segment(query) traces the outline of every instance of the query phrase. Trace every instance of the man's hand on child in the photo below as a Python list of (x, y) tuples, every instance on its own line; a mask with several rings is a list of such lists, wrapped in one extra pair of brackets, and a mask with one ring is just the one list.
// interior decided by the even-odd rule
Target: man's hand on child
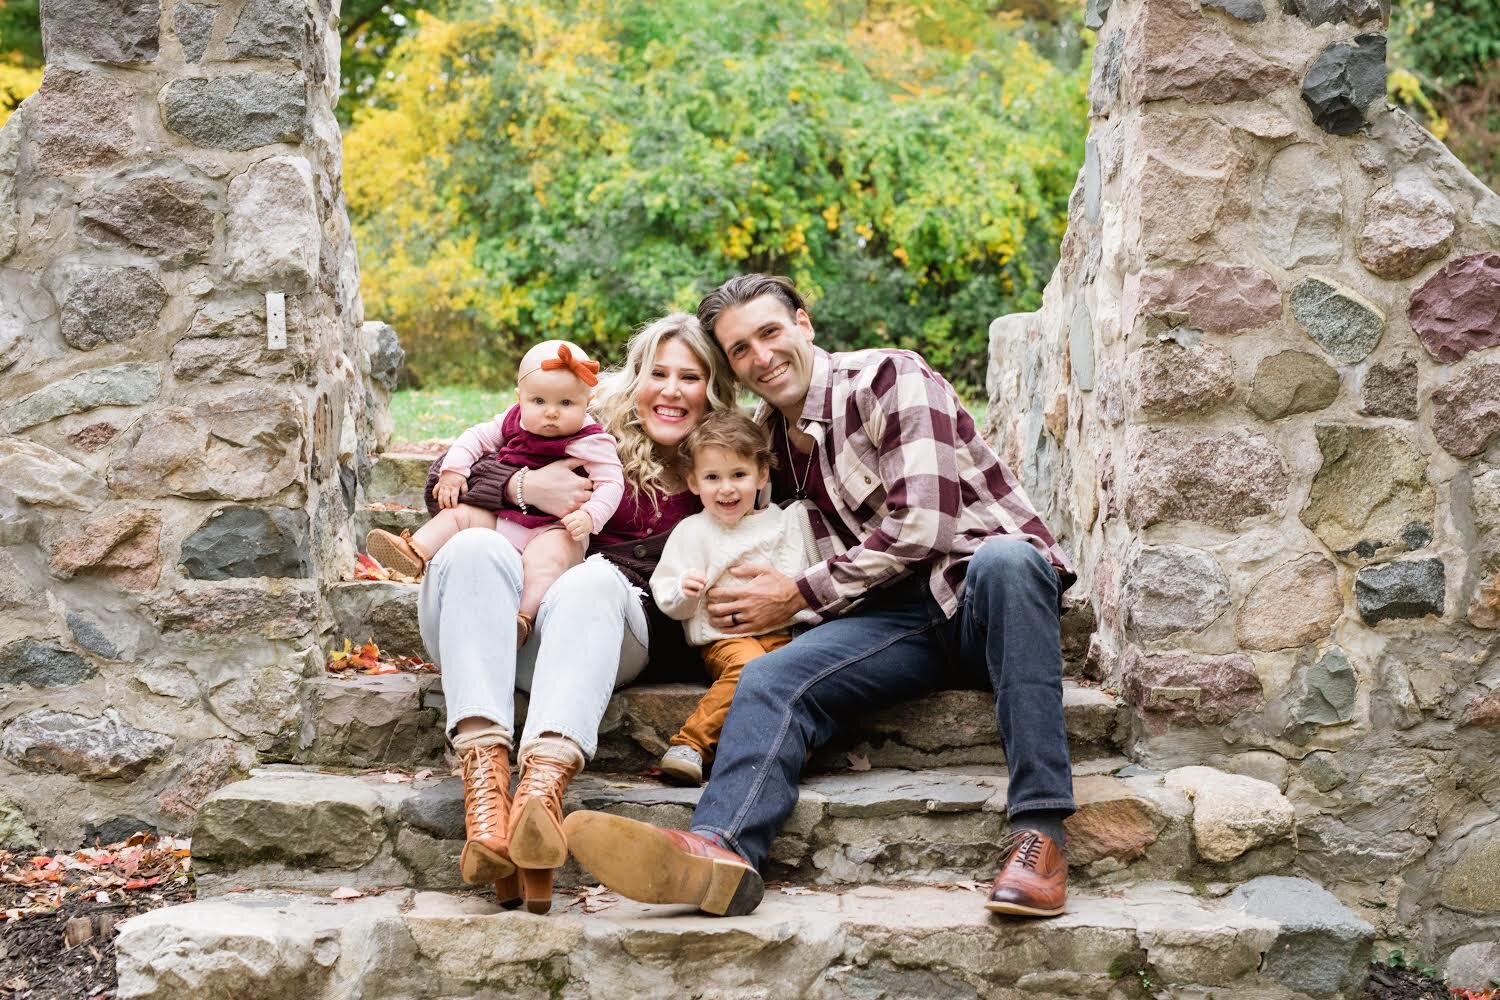
[(683, 573), (680, 584), (683, 595), (688, 598), (697, 598), (703, 591), (707, 582), (706, 575), (700, 572), (691, 571)]
[(442, 471), (434, 488), (434, 497), (440, 509), (447, 509), (455, 507), (458, 503), (459, 499), (468, 489), (466, 477), (455, 471)]
[(592, 531), (593, 525), (591, 516), (586, 511), (578, 510), (563, 516), (560, 521), (575, 541), (584, 541)]
[(794, 579), (765, 564), (745, 564), (729, 568), (728, 575), (733, 578), (732, 582), (720, 582), (707, 593), (709, 622), (715, 629), (730, 635), (753, 635), (768, 632), (786, 623), (798, 612), (808, 607)]

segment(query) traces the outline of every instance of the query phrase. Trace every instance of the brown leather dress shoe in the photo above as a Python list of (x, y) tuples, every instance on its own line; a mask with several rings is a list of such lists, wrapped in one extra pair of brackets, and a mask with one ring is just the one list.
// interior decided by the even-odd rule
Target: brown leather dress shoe
[(460, 857), (461, 876), (467, 884), (495, 883), (513, 874), (515, 867), (509, 856), (507, 834), (510, 808), (509, 793), (510, 772), (508, 747), (499, 744), (463, 749), (458, 758), (463, 779), (464, 793), (466, 841)]
[(583, 753), (571, 745), (566, 748), (544, 744), (528, 749), (522, 760), (521, 774), (510, 813), (509, 856), (519, 870), (521, 894), (530, 913), (545, 913), (551, 910), (553, 871), (567, 861), (569, 847), (563, 826), (563, 796), (572, 778), (583, 768)]
[(759, 872), (742, 857), (698, 835), (682, 831), (663, 829), (644, 822), (604, 813), (580, 810), (570, 814), (564, 824), (572, 852), (581, 865), (610, 889), (636, 901), (651, 903), (687, 903), (713, 915), (736, 916), (751, 913), (762, 899), (764, 888)]
[(1034, 830), (1022, 829), (1012, 834), (1006, 859), (990, 890), (986, 907), (991, 912), (1023, 916), (1044, 917), (1061, 915), (1065, 910), (1067, 867), (1062, 851), (1051, 838)]

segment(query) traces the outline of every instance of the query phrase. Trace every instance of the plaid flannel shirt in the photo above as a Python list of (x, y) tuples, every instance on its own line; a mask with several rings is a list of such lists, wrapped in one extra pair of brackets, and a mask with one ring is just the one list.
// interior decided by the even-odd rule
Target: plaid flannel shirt
[[(1041, 551), (1058, 572), (1064, 590), (1077, 579), (1068, 558), (1032, 506), (1019, 482), (981, 436), (951, 386), (917, 355), (908, 351), (881, 349), (832, 354), (814, 346), (810, 386), (797, 428), (815, 439), (817, 464), (840, 519), (861, 543), (846, 550), (821, 518), (812, 518), (819, 549), (827, 557), (796, 580), (812, 610), (828, 617), (848, 609), (875, 588), (888, 585), (925, 566), (934, 598), (950, 618), (957, 610), (967, 561), (985, 540), (996, 535), (1017, 535)], [(768, 425), (775, 411), (763, 402), (754, 419)]]

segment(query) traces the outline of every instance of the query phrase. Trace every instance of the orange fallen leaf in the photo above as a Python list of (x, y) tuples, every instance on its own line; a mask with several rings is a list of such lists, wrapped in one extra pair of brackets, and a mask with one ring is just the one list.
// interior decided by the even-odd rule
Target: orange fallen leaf
[(158, 884), (161, 880), (161, 876), (155, 876), (146, 879), (136, 878), (127, 879), (122, 887), (126, 890), (136, 890), (152, 886)]
[(871, 764), (867, 755), (850, 752), (846, 754), (851, 771), (861, 772), (871, 770)]
[(330, 893), (330, 898), (339, 900), (359, 898), (363, 897), (365, 893), (350, 887), (341, 887), (337, 888)]

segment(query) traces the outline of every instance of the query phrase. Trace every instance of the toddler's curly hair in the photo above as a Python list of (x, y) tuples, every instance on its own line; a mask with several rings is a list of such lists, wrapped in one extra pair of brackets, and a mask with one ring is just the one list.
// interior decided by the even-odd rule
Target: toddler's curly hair
[(758, 468), (769, 469), (776, 465), (768, 431), (738, 409), (721, 409), (709, 413), (688, 434), (679, 448), (679, 454), (683, 457), (684, 471), (691, 471), (697, 454), (704, 448), (717, 447), (738, 455), (752, 457)]

